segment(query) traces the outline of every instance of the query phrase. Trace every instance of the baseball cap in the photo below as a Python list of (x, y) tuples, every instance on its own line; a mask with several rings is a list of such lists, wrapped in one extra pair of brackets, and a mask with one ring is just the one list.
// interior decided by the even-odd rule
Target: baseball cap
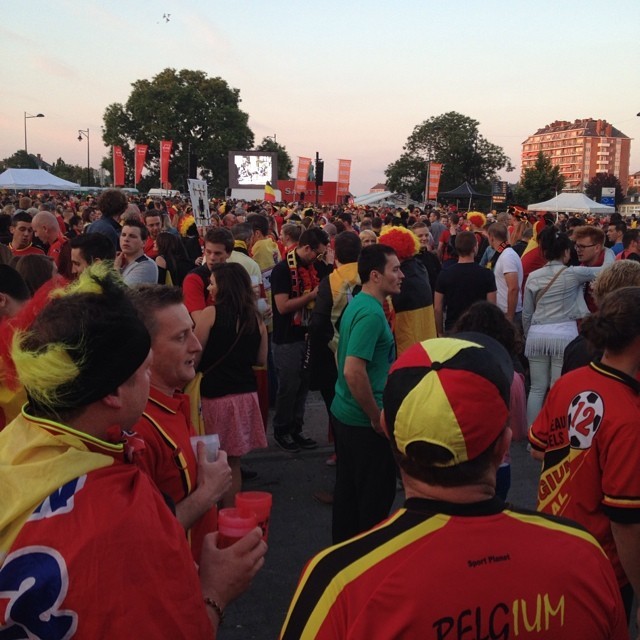
[(505, 428), (509, 414), (510, 389), (513, 376), (513, 366), (510, 355), (502, 345), (488, 335), (472, 332), (463, 332), (453, 337), (428, 340), (414, 345), (403, 353), (391, 368), (383, 396), (384, 418), (385, 429), (399, 451), (406, 456), (411, 443), (423, 442), (441, 446), (451, 454), (451, 460), (437, 465), (448, 467), (472, 460), (487, 450)]

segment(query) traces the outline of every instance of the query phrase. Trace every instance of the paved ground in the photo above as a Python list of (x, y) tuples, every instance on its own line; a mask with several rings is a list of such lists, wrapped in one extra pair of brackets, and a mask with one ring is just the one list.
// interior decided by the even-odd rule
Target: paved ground
[[(270, 449), (246, 456), (245, 463), (260, 474), (257, 479), (245, 484), (246, 490), (264, 490), (272, 493), (274, 501), (270, 526), (269, 549), (264, 567), (255, 580), (251, 590), (228, 608), (226, 621), (219, 634), (220, 640), (261, 640), (277, 638), (301, 571), (306, 563), (315, 553), (329, 545), (331, 541), (331, 507), (313, 500), (313, 493), (318, 490), (332, 491), (336, 469), (326, 466), (325, 461), (333, 451), (327, 440), (327, 415), (319, 395), (311, 393), (308, 401), (305, 432), (322, 444), (317, 450), (288, 455), (274, 446), (269, 428)], [(509, 500), (521, 506), (534, 507), (539, 466), (526, 454), (525, 443), (515, 443), (512, 448), (512, 484)], [(403, 496), (399, 491), (395, 506), (401, 506)]]

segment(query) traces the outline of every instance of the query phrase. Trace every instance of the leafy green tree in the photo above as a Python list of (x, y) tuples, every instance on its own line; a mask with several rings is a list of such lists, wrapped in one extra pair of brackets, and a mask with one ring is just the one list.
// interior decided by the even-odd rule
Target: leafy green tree
[(58, 158), (52, 166), (51, 171), (53, 174), (60, 178), (81, 184), (86, 183), (87, 179), (87, 172), (86, 167), (82, 167), (78, 165), (67, 164), (62, 158)]
[(526, 206), (532, 203), (545, 201), (555, 197), (557, 193), (561, 192), (565, 184), (565, 180), (561, 173), (558, 165), (554, 166), (549, 158), (540, 151), (533, 166), (525, 170), (517, 187), (514, 194), (516, 202), (522, 206)]
[(278, 180), (288, 180), (293, 167), (292, 161), (285, 147), (279, 144), (272, 137), (265, 137), (256, 149), (260, 151), (277, 152), (278, 172)]
[(17, 151), (10, 156), (0, 161), (0, 170), (4, 171), (9, 168), (24, 168), (37, 169), (38, 166), (36, 157), (26, 152), (24, 149)]
[(615, 188), (615, 206), (619, 206), (623, 202), (624, 198), (623, 187), (619, 180), (614, 174), (608, 173), (597, 173), (589, 182), (585, 188), (585, 194), (590, 198), (599, 202), (600, 202), (602, 194), (602, 188), (606, 187), (611, 188)]
[(213, 194), (222, 194), (228, 183), (228, 150), (250, 150), (255, 138), (248, 125), (248, 115), (239, 108), (240, 98), (238, 89), (231, 88), (223, 78), (209, 78), (204, 72), (184, 69), (179, 71), (168, 67), (150, 80), (138, 80), (132, 84), (133, 90), (125, 104), (113, 103), (106, 108), (104, 116), (103, 139), (106, 145), (118, 145), (122, 147), (125, 158), (127, 185), (133, 185), (134, 158), (134, 143), (148, 144), (147, 163), (148, 176), (140, 183), (139, 188), (159, 185), (160, 140), (173, 140), (169, 172), (169, 180), (175, 188), (185, 190), (189, 163), (189, 153), (196, 158), (202, 177), (208, 181)]
[(415, 127), (403, 148), (403, 154), (398, 160), (390, 164), (385, 171), (387, 178), (387, 185), (390, 190), (409, 193), (412, 198), (419, 200), (425, 189), (428, 160), (444, 164), (440, 184), (440, 192), (453, 189), (465, 181), (470, 182), (478, 191), (489, 193), (490, 182), (498, 177), (497, 172), (502, 168), (511, 172), (514, 168), (502, 148), (486, 140), (478, 131), (479, 122), (473, 119), (456, 112), (449, 112), (438, 116), (434, 116)]

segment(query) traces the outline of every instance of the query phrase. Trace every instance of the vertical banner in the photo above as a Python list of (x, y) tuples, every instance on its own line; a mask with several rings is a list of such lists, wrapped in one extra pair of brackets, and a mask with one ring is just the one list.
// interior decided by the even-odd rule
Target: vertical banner
[(146, 161), (146, 157), (148, 145), (140, 144), (135, 144), (135, 169), (134, 186), (137, 186), (141, 179), (142, 171)]
[(172, 141), (161, 140), (160, 149), (160, 186), (164, 189), (170, 189), (171, 187), (169, 180), (169, 162), (172, 146)]
[(294, 188), (295, 193), (294, 200), (299, 199), (299, 194), (307, 191), (307, 179), (311, 162), (311, 158), (303, 157), (298, 157), (298, 168)]
[(188, 179), (188, 186), (190, 198), (196, 224), (199, 229), (208, 227), (211, 223), (211, 215), (209, 206), (208, 189), (206, 181), (193, 179)]
[(437, 196), (439, 188), (439, 184), (443, 166), (443, 163), (437, 163), (429, 162), (427, 170), (427, 178), (425, 194), (425, 200), (437, 200)]
[(347, 160), (339, 159), (338, 174), (336, 197), (336, 203), (344, 200), (344, 197), (349, 195), (351, 160)]
[(120, 146), (113, 146), (112, 150), (113, 154), (113, 175), (114, 179), (113, 183), (114, 187), (125, 187), (125, 174), (124, 159), (122, 149)]

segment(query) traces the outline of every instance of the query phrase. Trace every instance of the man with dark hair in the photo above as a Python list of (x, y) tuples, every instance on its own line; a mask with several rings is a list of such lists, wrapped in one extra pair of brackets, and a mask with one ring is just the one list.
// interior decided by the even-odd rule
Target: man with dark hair
[(308, 374), (304, 366), (306, 351), (306, 335), (313, 305), (317, 295), (319, 279), (314, 263), (325, 254), (329, 243), (328, 235), (320, 228), (312, 228), (302, 232), (298, 245), (286, 253), (285, 259), (274, 267), (271, 276), (273, 319), (272, 350), (278, 385), (273, 420), (274, 438), (279, 447), (288, 452), (296, 452), (301, 448), (310, 449), (318, 446), (315, 441), (302, 435), (306, 398), (308, 390)]
[(617, 222), (615, 223), (610, 223), (607, 230), (607, 238), (611, 245), (611, 249), (616, 256), (624, 250), (623, 241), (623, 235), (627, 228), (626, 224), (623, 222)]
[(129, 297), (150, 334), (153, 359), (150, 370), (150, 393), (144, 412), (133, 429), (145, 440), (145, 449), (135, 462), (149, 474), (162, 493), (170, 498), (175, 507), (176, 517), (187, 532), (195, 561), (199, 560), (204, 535), (215, 530), (216, 518), (215, 505), (231, 485), (231, 471), (224, 451), (220, 451), (216, 461), (208, 461), (203, 445), (195, 456), (189, 439), (196, 434), (189, 417), (189, 397), (179, 391), (195, 377), (195, 362), (202, 350), (201, 346), (193, 331), (193, 323), (185, 306), (180, 288), (156, 284), (138, 286), (131, 290)]
[(370, 531), (319, 554), (306, 565), (281, 633), (282, 640), (309, 638), (320, 640), (354, 637), (379, 640), (428, 637), (440, 640), (468, 637), (573, 640), (577, 638), (627, 639), (625, 614), (611, 566), (594, 538), (571, 522), (511, 507), (495, 496), (496, 474), (512, 437), (508, 422), (512, 372), (510, 356), (502, 346), (487, 336), (469, 333), (415, 344), (392, 366), (384, 393), (383, 427), (400, 468), (406, 495), (404, 507)]
[(229, 258), (234, 248), (234, 240), (230, 230), (223, 228), (216, 228), (207, 230), (204, 240), (204, 252), (200, 266), (193, 270), (185, 277), (182, 285), (184, 296), (184, 303), (195, 323), (201, 311), (211, 302), (208, 289), (210, 283), (211, 269), (214, 264), (225, 263)]
[(7, 265), (0, 264), (0, 321), (6, 318), (15, 316), (22, 307), (30, 298), (29, 288), (20, 274), (13, 268)]
[(235, 262), (241, 264), (245, 269), (249, 275), (253, 286), (258, 290), (262, 280), (262, 275), (260, 267), (255, 260), (250, 257), (249, 252), (249, 247), (253, 232), (252, 225), (247, 222), (237, 224), (230, 230), (234, 239), (234, 247), (228, 259), (228, 262)]
[(4, 633), (10, 637), (59, 638), (139, 637), (212, 639), (226, 605), (243, 591), (262, 564), (265, 547), (258, 527), (229, 549), (218, 550), (216, 534), (205, 538), (199, 568), (194, 564), (184, 531), (150, 478), (129, 460), (139, 454), (142, 443), (124, 432), (138, 421), (149, 393), (150, 337), (120, 285), (105, 266), (96, 265), (82, 275), (77, 288), (49, 302), (32, 323), (31, 330), (14, 341), (11, 354), (19, 378), (28, 393), (28, 406), (0, 434), (0, 584), (3, 595), (0, 610)]
[(496, 303), (496, 284), (494, 275), (491, 270), (481, 267), (475, 262), (478, 246), (475, 232), (465, 231), (457, 235), (455, 241), (455, 247), (458, 254), (458, 262), (449, 268), (441, 271), (437, 279), (434, 300), (434, 307), (436, 326), (438, 335), (442, 336), (450, 331), (461, 314), (475, 302), (479, 300), (486, 300), (494, 304)]
[(442, 233), (446, 230), (446, 226), (441, 222), (441, 215), (439, 211), (435, 209), (432, 209), (429, 215), (429, 220), (431, 224), (430, 230), (435, 246), (438, 246), (440, 237)]
[(158, 251), (155, 242), (162, 229), (162, 212), (151, 205), (144, 214), (144, 222), (148, 232), (148, 236), (145, 242), (144, 252), (149, 258), (154, 259), (158, 256)]
[(377, 244), (363, 248), (358, 259), (358, 272), (363, 289), (347, 306), (340, 323), (340, 337), (337, 354), (338, 377), (331, 409), (336, 437), (337, 469), (333, 508), (332, 537), (334, 543), (339, 543), (373, 526), (387, 516), (395, 495), (396, 480), (395, 467), (388, 444), (382, 436), (380, 421), (383, 390), (389, 368), (395, 357), (395, 345), (393, 336), (383, 310), (383, 304), (387, 296), (399, 293), (404, 276), (396, 252), (387, 245)]
[(9, 228), (12, 238), (8, 246), (14, 256), (20, 257), (34, 254), (43, 255), (44, 251), (38, 247), (35, 247), (32, 243), (33, 236), (32, 219), (31, 215), (24, 211), (19, 211), (12, 216)]
[(344, 231), (335, 237), (335, 262), (333, 271), (320, 282), (317, 296), (311, 316), (309, 328), (309, 375), (312, 389), (319, 389), (328, 412), (332, 424), (331, 406), (335, 393), (335, 384), (337, 380), (336, 354), (339, 341), (339, 330), (342, 317), (349, 303), (361, 289), (357, 263), (361, 248), (361, 241), (356, 233)]
[(124, 225), (119, 239), (121, 251), (116, 257), (114, 263), (116, 268), (121, 270), (122, 277), (126, 284), (130, 285), (139, 284), (153, 284), (158, 282), (158, 268), (155, 262), (144, 254), (144, 243), (148, 236), (148, 232), (144, 224), (136, 219), (130, 219)]
[(623, 251), (617, 254), (616, 259), (617, 260), (627, 259), (631, 254), (638, 254), (639, 250), (639, 238), (640, 230), (636, 229), (626, 229), (623, 234), (622, 239)]
[(120, 216), (126, 211), (128, 204), (127, 196), (120, 189), (107, 189), (98, 198), (97, 205), (102, 215), (102, 217), (94, 222), (87, 228), (86, 233), (102, 233), (108, 237), (117, 251), (119, 247), (119, 240), (121, 229), (119, 224)]
[(114, 261), (116, 253), (115, 249), (108, 237), (100, 233), (94, 233), (96, 234), (80, 235), (70, 240), (72, 274), (76, 276), (80, 275), (86, 268), (95, 262), (107, 260)]
[(491, 225), (487, 230), (490, 247), (495, 251), (491, 261), (491, 269), (494, 273), (497, 291), (496, 300), (497, 305), (509, 320), (521, 326), (522, 304), (522, 288), (524, 275), (521, 258), (510, 246), (508, 242), (508, 231), (505, 224), (498, 222)]

